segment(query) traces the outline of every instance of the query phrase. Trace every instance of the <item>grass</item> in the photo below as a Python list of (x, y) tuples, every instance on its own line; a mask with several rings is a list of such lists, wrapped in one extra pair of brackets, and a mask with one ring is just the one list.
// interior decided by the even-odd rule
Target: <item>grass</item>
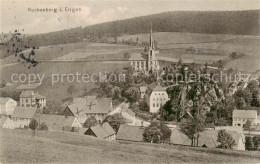
[(223, 162), (245, 162), (260, 162), (260, 156), (258, 152), (252, 152), (232, 151), (212, 149), (195, 148), (167, 145), (162, 145), (146, 143), (132, 143), (128, 142), (106, 141), (87, 136), (66, 132), (52, 132), (38, 131), (36, 132), (24, 130), (17, 130), (0, 129), (1, 138), (0, 136), (1, 142), (0, 162), (4, 163), (17, 162), (21, 163), (28, 162), (46, 163), (47, 162), (58, 162), (77, 163), (82, 162), (87, 163), (141, 163), (168, 163), (193, 162), (191, 163), (201, 162), (205, 163), (210, 162), (218, 163)]

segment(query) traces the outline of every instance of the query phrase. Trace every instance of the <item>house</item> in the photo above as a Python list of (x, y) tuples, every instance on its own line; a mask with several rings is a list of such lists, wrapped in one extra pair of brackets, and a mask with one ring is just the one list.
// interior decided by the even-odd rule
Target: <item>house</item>
[(147, 90), (147, 86), (140, 86), (139, 91), (140, 89), (140, 92), (141, 98), (145, 98), (145, 95)]
[(13, 111), (17, 105), (17, 102), (11, 98), (7, 97), (1, 97), (0, 100), (0, 113), (1, 115), (5, 115), (7, 116), (12, 114), (13, 112)]
[(121, 126), (120, 124), (119, 131), (118, 129), (116, 140), (129, 141), (138, 142), (142, 142), (143, 140), (144, 127), (137, 126), (133, 126), (127, 125), (122, 124)]
[(99, 121), (101, 123), (107, 114), (113, 109), (112, 104), (112, 98), (84, 98), (86, 99), (81, 101), (83, 102), (74, 103), (66, 107), (66, 108), (62, 114), (63, 115), (71, 116), (75, 116), (79, 120), (81, 124), (84, 124), (88, 117), (94, 116), (98, 122)]
[(0, 118), (0, 126), (1, 128), (14, 129), (15, 128), (14, 123), (9, 117), (4, 117), (4, 116)]
[(115, 140), (116, 136), (116, 132), (114, 130), (110, 125), (108, 122), (106, 122), (101, 125), (100, 124), (93, 126), (89, 128), (83, 128), (79, 130), (80, 135), (81, 134), (88, 135), (96, 137), (100, 139), (113, 140)]
[(36, 113), (37, 109), (37, 107), (33, 107), (31, 106), (27, 107), (17, 106), (14, 110), (12, 115), (11, 117), (14, 123), (16, 129), (17, 128), (23, 128), (28, 127), (31, 121)]
[(48, 130), (55, 131), (62, 131), (66, 128), (68, 127), (71, 128), (82, 128), (82, 126), (76, 117), (72, 116), (57, 115), (45, 114), (36, 114), (34, 117), (34, 118), (38, 123), (39, 124), (43, 123), (43, 122), (47, 125), (48, 129)]
[(46, 106), (46, 98), (38, 93), (31, 90), (25, 90), (24, 92), (23, 90), (20, 96), (20, 106), (36, 106), (40, 108), (42, 108)]
[(135, 71), (145, 71), (147, 70), (146, 59), (143, 58), (141, 53), (132, 53), (130, 59), (129, 57), (130, 64), (134, 70)]
[(159, 111), (160, 107), (162, 107), (169, 99), (168, 95), (166, 91), (166, 88), (163, 87), (158, 84), (157, 85), (153, 83), (148, 86), (148, 90), (146, 96), (146, 101), (149, 107), (150, 113), (155, 113)]
[[(209, 129), (211, 130), (205, 130), (202, 132), (200, 134), (198, 145), (200, 147), (215, 148), (221, 143), (217, 141), (218, 137), (218, 134), (219, 130)], [(172, 130), (172, 131), (170, 139), (170, 143), (176, 145), (191, 146), (191, 141), (185, 134), (181, 132), (179, 128), (176, 128)], [(235, 142), (235, 144), (232, 148), (232, 149), (237, 150), (245, 150), (245, 137), (243, 133), (232, 131), (226, 131), (227, 133), (231, 135)]]
[(239, 126), (243, 127), (244, 125), (247, 121), (248, 120), (250, 121), (252, 126), (256, 126), (258, 122), (257, 114), (257, 110), (234, 110), (232, 116), (232, 121), (233, 119), (232, 125), (235, 126)]

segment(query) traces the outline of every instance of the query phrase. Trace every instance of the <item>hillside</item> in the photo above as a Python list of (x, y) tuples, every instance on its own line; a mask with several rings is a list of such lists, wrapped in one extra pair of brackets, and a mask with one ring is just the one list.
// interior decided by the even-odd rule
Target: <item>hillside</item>
[(50, 162), (55, 163), (61, 162), (72, 163), (114, 163), (118, 162), (131, 163), (169, 163), (167, 162), (175, 163), (190, 162), (194, 163), (199, 162), (212, 162), (213, 158), (215, 163), (226, 162), (242, 162), (246, 163), (251, 162), (260, 162), (260, 157), (258, 152), (236, 151), (231, 151), (215, 149), (195, 148), (145, 143), (125, 143), (114, 141), (106, 141), (87, 136), (79, 135), (74, 133), (64, 132), (52, 132), (36, 131), (36, 132), (24, 130), (14, 130), (0, 129), (0, 141), (1, 146), (0, 159), (0, 163), (7, 163), (16, 162), (23, 163), (27, 162), (34, 163), (46, 163)]

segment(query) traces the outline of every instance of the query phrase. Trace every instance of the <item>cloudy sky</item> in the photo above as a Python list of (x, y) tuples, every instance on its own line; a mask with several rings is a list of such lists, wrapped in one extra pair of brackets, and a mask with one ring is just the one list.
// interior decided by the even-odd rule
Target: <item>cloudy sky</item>
[[(20, 30), (24, 29), (24, 33), (42, 33), (60, 30), (69, 28), (82, 26), (83, 27), (94, 24), (104, 22), (146, 15), (168, 11), (185, 10), (207, 11), (218, 10), (245, 10), (260, 9), (260, 0), (0, 0), (1, 12), (0, 10), (1, 18), (1, 26), (0, 31), (5, 33), (10, 31), (12, 32), (16, 29)], [(28, 9), (38, 9), (58, 9), (58, 13), (50, 12), (32, 12)], [(59, 12), (60, 8), (64, 10), (65, 7), (72, 8), (80, 8), (81, 11), (75, 12)]]

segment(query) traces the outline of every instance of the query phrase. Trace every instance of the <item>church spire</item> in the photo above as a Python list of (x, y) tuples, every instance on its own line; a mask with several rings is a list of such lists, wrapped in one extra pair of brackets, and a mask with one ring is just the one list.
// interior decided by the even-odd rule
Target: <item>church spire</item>
[(154, 43), (152, 35), (152, 24), (151, 22), (151, 27), (150, 36), (150, 40), (149, 47), (150, 49), (154, 49)]

